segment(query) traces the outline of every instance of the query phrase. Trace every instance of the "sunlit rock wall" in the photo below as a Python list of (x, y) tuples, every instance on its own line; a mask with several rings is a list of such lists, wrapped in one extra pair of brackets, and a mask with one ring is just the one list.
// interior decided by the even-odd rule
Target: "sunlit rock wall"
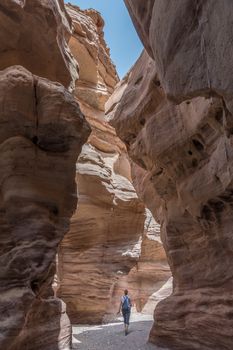
[[(105, 104), (118, 81), (118, 77), (103, 36), (103, 29), (104, 23), (99, 13), (94, 10), (81, 11), (78, 7), (68, 5), (67, 9), (72, 19), (74, 29), (72, 37), (69, 43), (71, 50), (79, 63), (80, 71), (80, 79), (76, 85), (75, 93), (82, 110), (92, 127), (92, 132), (79, 158), (76, 169), (76, 178), (79, 194), (79, 201), (76, 213), (73, 217), (70, 231), (61, 244), (58, 256), (58, 278), (57, 282), (58, 294), (67, 304), (68, 313), (73, 323), (95, 323), (110, 319), (117, 313), (122, 288), (129, 288), (135, 301), (138, 311), (141, 311), (149, 296), (165, 282), (170, 275), (161, 245), (155, 238), (155, 232), (148, 233), (144, 228), (146, 216), (144, 204), (138, 197), (132, 184), (131, 173), (131, 168), (125, 146), (116, 135), (114, 128), (109, 125), (104, 112)], [(146, 253), (141, 258), (141, 246), (144, 239), (143, 248), (147, 252), (147, 241), (151, 242), (152, 255), (158, 255), (158, 259), (163, 260), (162, 264), (151, 261), (146, 271)], [(154, 267), (158, 269), (157, 280), (150, 283), (150, 274)], [(163, 277), (160, 269), (165, 271)], [(145, 280), (145, 287), (141, 287)]]
[(110, 317), (119, 307), (119, 301), (124, 289), (128, 289), (133, 303), (133, 311), (141, 312), (148, 315), (154, 313), (154, 309), (158, 302), (171, 293), (171, 284), (167, 285), (165, 294), (160, 293), (161, 297), (157, 296), (157, 292), (166, 284), (171, 274), (163, 246), (160, 239), (160, 226), (154, 219), (150, 211), (146, 208), (146, 219), (144, 223), (144, 230), (138, 243), (138, 252), (137, 259), (135, 264), (127, 275), (123, 275), (115, 284), (112, 293), (109, 305), (109, 311), (105, 318)]

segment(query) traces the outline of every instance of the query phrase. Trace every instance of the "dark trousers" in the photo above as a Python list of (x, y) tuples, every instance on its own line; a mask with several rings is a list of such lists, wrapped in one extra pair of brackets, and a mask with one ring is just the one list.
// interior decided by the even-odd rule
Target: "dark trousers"
[(130, 309), (123, 310), (122, 308), (122, 312), (124, 320), (124, 324), (129, 325), (130, 313)]

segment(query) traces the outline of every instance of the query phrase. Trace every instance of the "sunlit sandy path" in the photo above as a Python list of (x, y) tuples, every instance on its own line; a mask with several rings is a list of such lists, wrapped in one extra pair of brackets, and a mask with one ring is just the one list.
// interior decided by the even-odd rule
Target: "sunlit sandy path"
[(73, 349), (88, 350), (157, 350), (163, 350), (155, 346), (147, 343), (149, 332), (153, 322), (151, 316), (137, 314), (133, 316), (131, 321), (129, 334), (125, 337), (123, 330), (123, 324), (120, 320), (114, 323), (98, 326), (73, 326)]

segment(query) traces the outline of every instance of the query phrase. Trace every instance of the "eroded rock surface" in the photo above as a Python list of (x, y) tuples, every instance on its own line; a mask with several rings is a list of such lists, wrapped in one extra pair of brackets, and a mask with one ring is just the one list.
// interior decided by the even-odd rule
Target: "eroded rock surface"
[[(224, 96), (226, 104), (228, 100), (232, 95), (232, 74), (233, 68), (229, 63), (233, 48), (231, 44), (232, 38), (231, 14), (233, 7), (233, 3), (229, 0), (222, 2), (221, 0), (204, 2), (188, 0), (188, 1), (179, 0), (175, 2), (171, 0), (151, 0), (145, 5), (139, 0), (124, 0), (127, 6), (140, 36), (148, 52), (156, 62), (158, 72), (163, 86), (168, 96), (177, 102), (180, 102), (189, 98), (189, 97), (213, 95), (214, 92), (220, 96)], [(228, 108), (231, 104), (230, 100)]]
[(103, 30), (104, 26), (104, 21), (99, 12), (93, 9), (85, 10), (81, 10), (79, 7), (68, 4), (66, 7), (68, 13), (72, 19), (73, 31), (71, 38), (69, 42), (69, 46), (74, 56), (79, 64), (79, 79), (76, 84), (75, 94), (79, 101), (82, 101), (96, 110), (104, 112), (105, 108), (105, 104), (119, 79), (114, 65), (111, 60), (109, 50), (104, 39), (104, 34)]
[(3, 69), (13, 65), (22, 65), (31, 72), (36, 75), (44, 77), (52, 81), (56, 81), (61, 83), (66, 87), (73, 87), (78, 76), (77, 71), (77, 64), (70, 53), (67, 43), (71, 34), (71, 21), (65, 10), (64, 4), (63, 0), (51, 0), (47, 1), (43, 0), (1, 0), (0, 9), (0, 68)]
[[(165, 282), (170, 274), (161, 244), (155, 238), (155, 233), (150, 225), (151, 231), (143, 228), (146, 216), (144, 204), (138, 197), (132, 184), (131, 169), (125, 145), (116, 135), (114, 128), (108, 124), (104, 111), (104, 104), (110, 96), (118, 80), (115, 68), (110, 58), (109, 51), (103, 37), (103, 27), (104, 23), (99, 13), (94, 10), (81, 11), (77, 6), (68, 5), (67, 9), (73, 21), (74, 30), (70, 44), (71, 50), (80, 65), (80, 79), (76, 85), (75, 94), (80, 104), (81, 108), (92, 128), (92, 132), (80, 155), (76, 170), (76, 178), (79, 195), (79, 201), (77, 210), (72, 219), (71, 228), (69, 233), (62, 242), (58, 256), (58, 295), (67, 303), (67, 311), (73, 323), (95, 323), (107, 320), (117, 313), (122, 288), (129, 288), (138, 309), (142, 309), (149, 296)], [(157, 276), (157, 280), (149, 281), (152, 270)], [(147, 256), (149, 243), (153, 248)], [(146, 264), (147, 257), (151, 261), (151, 265)], [(141, 288), (145, 280), (145, 287)]]
[(71, 87), (76, 65), (67, 48), (69, 20), (62, 1), (17, 1), (1, 1), (0, 8), (0, 70), (0, 125), (0, 215), (1, 229), (0, 260), (1, 264), (0, 279), (0, 348), (8, 350), (70, 349), (71, 330), (64, 303), (53, 296), (52, 283), (55, 270), (55, 257), (58, 245), (69, 228), (69, 220), (76, 206), (75, 164), (82, 146), (89, 134), (89, 128), (75, 100), (63, 85), (46, 79), (62, 82), (67, 87)]
[(149, 315), (154, 313), (154, 309), (158, 302), (166, 296), (171, 295), (171, 288), (169, 284), (167, 288), (164, 288), (164, 293), (157, 295), (156, 293), (160, 291), (169, 279), (171, 274), (164, 249), (160, 239), (160, 226), (154, 219), (150, 211), (146, 208), (146, 219), (144, 223), (144, 231), (141, 236), (137, 246), (138, 250), (136, 264), (131, 269), (127, 275), (121, 277), (116, 283), (111, 301), (111, 305), (109, 308), (112, 313), (119, 307), (119, 301), (123, 290), (127, 288), (130, 292), (130, 296), (133, 302), (134, 308), (137, 312), (141, 312)]
[(134, 246), (139, 239), (144, 226), (144, 206), (138, 198), (130, 181), (130, 166), (124, 145), (117, 137), (113, 128), (105, 121), (104, 106), (118, 80), (117, 73), (111, 61), (103, 36), (103, 20), (98, 12), (94, 10), (81, 11), (78, 7), (68, 5), (67, 9), (72, 18), (74, 30), (70, 44), (71, 49), (75, 57), (80, 63), (80, 80), (76, 85), (75, 94), (92, 128), (92, 132), (87, 143), (84, 147), (78, 161), (76, 178), (79, 194), (79, 201), (76, 213), (73, 217), (70, 231), (61, 244), (58, 259), (58, 275), (60, 282), (60, 287), (58, 293), (67, 304), (67, 310), (72, 322), (89, 322), (93, 323), (100, 322), (106, 313), (114, 282), (117, 278), (117, 274), (127, 274), (134, 265), (139, 252)]
[(133, 171), (134, 184), (141, 197), (161, 223), (161, 235), (174, 279), (174, 287), (173, 294), (157, 306), (155, 313), (155, 323), (149, 339), (159, 345), (176, 349), (231, 350), (233, 345), (232, 320), (232, 271), (231, 267), (232, 253), (232, 178), (231, 174), (232, 160), (232, 133), (231, 94), (232, 84), (231, 63), (227, 58), (232, 49), (231, 41), (232, 31), (228, 15), (232, 10), (232, 2), (168, 1), (151, 1), (146, 5), (140, 1), (125, 0), (150, 57), (145, 51), (125, 80), (121, 83), (122, 97), (113, 114), (115, 118), (113, 124), (122, 140), (126, 143), (130, 156), (136, 164)]
[(75, 163), (77, 156), (80, 152), (82, 144), (88, 134), (88, 128), (76, 102), (63, 86), (35, 76), (20, 66), (14, 66), (0, 72), (1, 107), (0, 160), (1, 171), (0, 175), (1, 201), (1, 238), (0, 257), (2, 266), (0, 275), (1, 283), (1, 310), (0, 323), (1, 335), (0, 340), (1, 348), (10, 349), (40, 349), (42, 344), (44, 349), (49, 349), (61, 342), (60, 347), (65, 346), (68, 334), (63, 339), (62, 330), (59, 338), (62, 302), (53, 298), (51, 284), (54, 272), (54, 259), (59, 242), (63, 237), (69, 226), (69, 219), (76, 204)]

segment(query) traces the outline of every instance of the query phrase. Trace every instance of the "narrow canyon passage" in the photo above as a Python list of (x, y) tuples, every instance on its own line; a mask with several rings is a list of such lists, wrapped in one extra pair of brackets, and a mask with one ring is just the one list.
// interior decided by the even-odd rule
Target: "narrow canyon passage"
[[(2, 267), (0, 274), (0, 348), (6, 350), (45, 350), (70, 350), (72, 337), (71, 324), (98, 324), (114, 321), (123, 289), (128, 288), (137, 312), (152, 315), (156, 304), (171, 291), (171, 282), (164, 293), (156, 294), (170, 278), (171, 274), (160, 238), (160, 226), (138, 195), (134, 187), (127, 148), (108, 121), (108, 116), (105, 112), (105, 105), (119, 82), (119, 78), (104, 37), (104, 20), (95, 9), (83, 10), (76, 6), (53, 0), (48, 2), (40, 0), (31, 1), (5, 0), (0, 7), (0, 38), (1, 42), (0, 71), (1, 142), (0, 146), (1, 160), (0, 184), (1, 234), (0, 255)], [(145, 340), (150, 330), (149, 326), (145, 330)]]
[(132, 321), (130, 327), (129, 333), (126, 338), (123, 329), (124, 329), (123, 324), (119, 319), (118, 322), (101, 325), (91, 326), (85, 326), (73, 327), (73, 350), (103, 350), (101, 349), (110, 350), (169, 350), (167, 349), (162, 349), (152, 344), (148, 343), (149, 333), (153, 323), (153, 318), (150, 316), (138, 314), (134, 314), (132, 317)]
[[(141, 54), (125, 76), (120, 80), (104, 35), (105, 20), (95, 8), (81, 9), (78, 0), (67, 3), (63, 0), (1, 0), (0, 7), (0, 299), (0, 350), (163, 350), (233, 350), (233, 225), (233, 51), (232, 0), (226, 0), (110, 0), (104, 3), (117, 18), (119, 27), (126, 23), (124, 40), (129, 40), (127, 28), (135, 28), (143, 46)], [(122, 317), (117, 316), (126, 288), (133, 303), (129, 333), (125, 337)], [(114, 13), (120, 3), (121, 15)]]
[(171, 276), (166, 257), (160, 238), (160, 227), (137, 194), (133, 185), (130, 162), (126, 147), (116, 134), (115, 130), (108, 122), (108, 116), (105, 112), (105, 106), (119, 80), (117, 73), (104, 38), (104, 20), (96, 10), (82, 10), (76, 6), (70, 4), (65, 7), (72, 20), (74, 28), (69, 44), (71, 52), (79, 64), (79, 80), (77, 80), (74, 94), (92, 130), (91, 134), (83, 147), (76, 166), (76, 181), (79, 198), (76, 211), (71, 219), (70, 229), (60, 244), (57, 262), (56, 295), (66, 303), (67, 312), (72, 324), (82, 323), (89, 323), (93, 324), (110, 321), (114, 318), (118, 308), (123, 289), (128, 288), (136, 306), (138, 312), (149, 310), (152, 315), (155, 304), (153, 300), (153, 294), (161, 288)]

